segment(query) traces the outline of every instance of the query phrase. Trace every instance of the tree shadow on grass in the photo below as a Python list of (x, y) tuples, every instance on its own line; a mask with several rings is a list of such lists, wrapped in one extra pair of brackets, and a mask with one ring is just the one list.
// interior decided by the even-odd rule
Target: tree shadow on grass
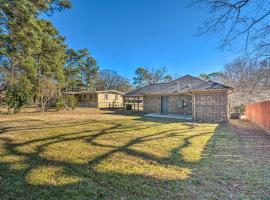
[[(106, 136), (113, 138), (116, 134), (124, 135), (131, 131), (147, 132), (150, 127), (148, 126), (135, 127), (129, 124), (125, 125), (116, 122), (106, 127), (94, 133), (91, 129), (86, 129), (82, 131), (67, 133), (60, 133), (54, 136), (14, 143), (12, 139), (8, 138), (0, 138), (0, 145), (2, 142), (4, 156), (13, 158), (0, 161), (0, 172), (1, 176), (0, 183), (1, 189), (0, 194), (3, 199), (71, 199), (97, 199), (144, 198), (154, 198), (181, 197), (181, 195), (172, 189), (179, 187), (191, 174), (194, 163), (186, 162), (181, 154), (181, 150), (192, 144), (192, 139), (209, 134), (209, 131), (200, 132), (186, 136), (185, 133), (190, 131), (190, 126), (185, 129), (172, 129), (160, 131), (150, 134), (140, 135), (131, 137), (128, 141), (123, 144), (118, 144), (110, 143), (110, 139), (106, 138), (106, 145), (99, 140)], [(107, 148), (106, 151), (99, 154), (86, 162), (78, 163), (63, 159), (63, 160), (52, 159), (42, 155), (47, 150), (53, 146), (51, 145), (78, 141), (82, 141), (92, 147)], [(169, 157), (159, 157), (147, 152), (141, 151), (132, 147), (148, 142), (159, 141), (177, 137), (184, 137), (184, 142), (171, 149)], [(23, 152), (19, 150), (20, 146), (35, 144), (34, 152)], [(179, 178), (177, 172), (175, 178), (159, 171), (163, 170), (168, 173), (172, 170), (183, 172), (183, 178)], [(106, 169), (106, 164), (110, 164), (107, 160), (115, 157), (120, 159), (112, 163), (111, 168)], [(98, 126), (101, 122), (92, 121), (92, 126)], [(68, 152), (63, 149), (62, 153), (67, 155), (73, 152)], [(136, 166), (132, 163), (132, 159), (139, 162)], [(151, 169), (157, 174), (153, 175)], [(124, 165), (122, 168), (116, 165)], [(81, 122), (76, 125), (83, 125)], [(141, 169), (147, 167), (149, 169)]]

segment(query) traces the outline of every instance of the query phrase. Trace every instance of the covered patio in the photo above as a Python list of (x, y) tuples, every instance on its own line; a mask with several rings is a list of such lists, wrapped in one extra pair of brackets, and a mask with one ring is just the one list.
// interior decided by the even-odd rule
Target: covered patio
[(143, 111), (143, 96), (126, 96), (125, 94), (124, 99), (124, 108), (128, 110), (141, 111)]

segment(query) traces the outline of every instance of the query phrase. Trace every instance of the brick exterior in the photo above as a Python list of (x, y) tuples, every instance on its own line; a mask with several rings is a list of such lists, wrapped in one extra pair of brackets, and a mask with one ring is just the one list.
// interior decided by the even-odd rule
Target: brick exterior
[[(169, 113), (176, 114), (191, 114), (195, 115), (195, 120), (201, 122), (228, 122), (228, 98), (226, 90), (225, 92), (220, 92), (194, 93), (194, 96), (188, 95), (175, 95), (169, 96), (169, 106), (168, 104)], [(154, 95), (152, 96), (144, 96), (144, 113), (161, 113), (161, 96)], [(187, 106), (183, 106), (183, 102), (185, 102)], [(195, 112), (194, 110), (195, 107)]]
[[(176, 114), (192, 114), (192, 97), (189, 95), (180, 95), (178, 96), (169, 96), (168, 109), (169, 107), (169, 113)], [(144, 112), (147, 113), (160, 113), (161, 111), (161, 96), (145, 96), (144, 99)], [(186, 104), (186, 106), (183, 105), (184, 101)]]
[[(189, 95), (181, 95), (179, 96), (169, 96), (169, 113), (176, 114), (192, 114), (192, 97)], [(185, 104), (187, 105), (184, 105)]]
[(144, 105), (144, 113), (160, 113), (161, 111), (161, 96), (144, 96), (144, 101), (143, 99)]
[(210, 122), (227, 122), (228, 118), (228, 102), (227, 93), (225, 92), (214, 92), (212, 93), (205, 93), (195, 94), (195, 117), (197, 121)]

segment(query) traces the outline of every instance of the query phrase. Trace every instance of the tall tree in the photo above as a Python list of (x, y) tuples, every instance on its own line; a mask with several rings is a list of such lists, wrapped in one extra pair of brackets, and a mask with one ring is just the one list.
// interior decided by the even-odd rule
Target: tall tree
[(15, 79), (16, 75), (23, 73), (28, 73), (31, 77), (35, 71), (33, 68), (35, 60), (34, 56), (35, 52), (39, 50), (41, 44), (40, 40), (40, 36), (42, 32), (39, 25), (38, 20), (39, 22), (38, 16), (42, 13), (47, 12), (52, 12), (56, 10), (60, 10), (70, 7), (70, 2), (67, 0), (52, 0), (48, 1), (38, 0), (18, 0), (14, 1), (6, 0), (0, 0), (0, 66), (1, 68), (0, 73), (4, 74), (5, 79), (6, 83), (11, 82)]
[(157, 68), (155, 67), (150, 68), (152, 69), (140, 67), (136, 69), (135, 74), (135, 78), (134, 76), (133, 81), (136, 86), (136, 87), (140, 87), (144, 86), (148, 84), (156, 84), (162, 82), (167, 82), (172, 80), (172, 78), (171, 76), (167, 74), (167, 68), (164, 66), (162, 66)]
[(253, 55), (260, 58), (269, 58), (270, 54), (270, 33), (269, 29), (270, 23), (270, 5), (268, 1), (262, 0), (195, 0), (194, 4), (200, 8), (206, 9), (206, 13), (208, 13), (209, 17), (205, 22), (200, 30), (200, 34), (216, 34), (221, 35), (222, 40), (221, 43), (221, 47), (232, 47), (233, 49), (237, 48), (243, 52)]
[(136, 86), (137, 87), (142, 87), (146, 85), (147, 83), (148, 76), (148, 72), (145, 68), (141, 67), (138, 67), (135, 71), (135, 77), (133, 78), (133, 82)]
[(67, 85), (66, 89), (69, 90), (79, 90), (83, 88), (85, 89), (94, 90), (96, 89), (96, 85), (99, 67), (97, 64), (96, 60), (92, 57), (87, 49), (81, 49), (76, 51), (72, 49), (68, 49), (67, 52), (67, 56), (65, 68), (66, 79)]
[(132, 88), (130, 84), (128, 79), (119, 75), (116, 71), (106, 69), (108, 70), (104, 70), (100, 71), (98, 79), (98, 90), (118, 90), (122, 92), (127, 92), (131, 90)]
[(166, 66), (162, 66), (157, 68), (156, 67), (152, 67), (149, 71), (148, 69), (148, 82), (151, 84), (155, 84), (161, 82), (165, 81), (164, 80), (164, 78), (167, 74), (166, 75), (167, 71), (167, 70)]
[(63, 79), (63, 68), (65, 53), (65, 47), (63, 44), (64, 39), (60, 36), (55, 28), (48, 21), (39, 19), (39, 16), (43, 13), (51, 14), (55, 11), (60, 11), (71, 6), (69, 0), (52, 0), (48, 1), (40, 0), (0, 0), (0, 70), (2, 81), (5, 85), (13, 84), (21, 77), (27, 77), (35, 86), (34, 90), (42, 102), (43, 96), (41, 89), (41, 84), (46, 80), (50, 79), (54, 84)]
[(37, 87), (38, 97), (39, 97), (42, 110), (44, 110), (47, 103), (53, 95), (57, 92), (56, 88), (60, 89), (61, 85), (64, 80), (64, 67), (66, 56), (66, 47), (64, 44), (64, 38), (59, 35), (56, 29), (52, 26), (50, 22), (43, 20), (38, 20), (39, 27), (42, 31), (40, 38), (41, 45), (39, 51), (37, 51), (35, 55), (36, 75), (34, 78)]
[(73, 49), (67, 49), (67, 54), (65, 67), (64, 69), (65, 75), (66, 81), (65, 79), (66, 84), (66, 88), (65, 86), (66, 91), (74, 91), (79, 90), (81, 86), (80, 71), (79, 67), (78, 66), (78, 62), (79, 56), (78, 52)]
[(86, 59), (85, 63), (84, 74), (84, 82), (88, 89), (92, 90), (96, 90), (96, 87), (98, 75), (99, 66), (98, 66), (96, 61), (93, 57), (89, 55)]
[(10, 70), (11, 77), (13, 76), (16, 67), (22, 67), (18, 66), (26, 63), (32, 62), (31, 57), (32, 49), (35, 49), (35, 47), (39, 46), (39, 41), (37, 35), (40, 31), (36, 21), (41, 13), (51, 13), (57, 10), (62, 10), (71, 6), (69, 0), (52, 0), (48, 1), (40, 0), (0, 0), (0, 55), (1, 57), (0, 61), (3, 62), (5, 67)]

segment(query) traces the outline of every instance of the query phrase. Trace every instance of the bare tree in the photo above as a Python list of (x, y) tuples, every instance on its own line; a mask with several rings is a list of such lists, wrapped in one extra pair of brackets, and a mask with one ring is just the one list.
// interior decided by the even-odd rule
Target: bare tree
[(153, 68), (147, 70), (148, 72), (148, 83), (151, 84), (156, 84), (163, 81), (165, 76), (166, 76), (167, 70), (166, 66), (162, 66), (158, 68), (155, 67), (151, 67)]
[[(221, 72), (217, 73), (212, 73), (215, 74), (214, 79), (219, 82), (226, 85), (230, 86), (234, 88), (234, 93), (230, 97), (230, 102), (232, 107), (253, 102), (261, 101), (270, 99), (270, 65), (267, 61), (259, 62), (253, 59), (240, 58), (224, 66), (224, 68)], [(204, 75), (204, 77), (210, 77), (210, 80), (213, 80), (211, 74), (207, 75)]]
[(131, 90), (132, 88), (130, 84), (128, 79), (119, 75), (116, 71), (107, 69), (108, 70), (104, 70), (100, 71), (97, 83), (97, 89), (100, 90), (118, 90), (122, 92), (127, 92)]
[(270, 5), (269, 1), (265, 0), (195, 0), (194, 5), (204, 9), (209, 15), (209, 18), (205, 22), (199, 32), (201, 34), (221, 34), (222, 38), (221, 47), (230, 47), (234, 48), (239, 47), (241, 52), (245, 51), (245, 54), (249, 54), (261, 58), (269, 58), (270, 54)]
[(172, 76), (168, 75), (166, 66), (162, 66), (160, 67), (155, 67), (149, 68), (141, 67), (137, 68), (135, 72), (135, 76), (133, 79), (136, 86), (136, 87), (140, 87), (144, 86), (148, 84), (155, 84), (164, 82), (168, 82), (172, 80), (173, 79)]

